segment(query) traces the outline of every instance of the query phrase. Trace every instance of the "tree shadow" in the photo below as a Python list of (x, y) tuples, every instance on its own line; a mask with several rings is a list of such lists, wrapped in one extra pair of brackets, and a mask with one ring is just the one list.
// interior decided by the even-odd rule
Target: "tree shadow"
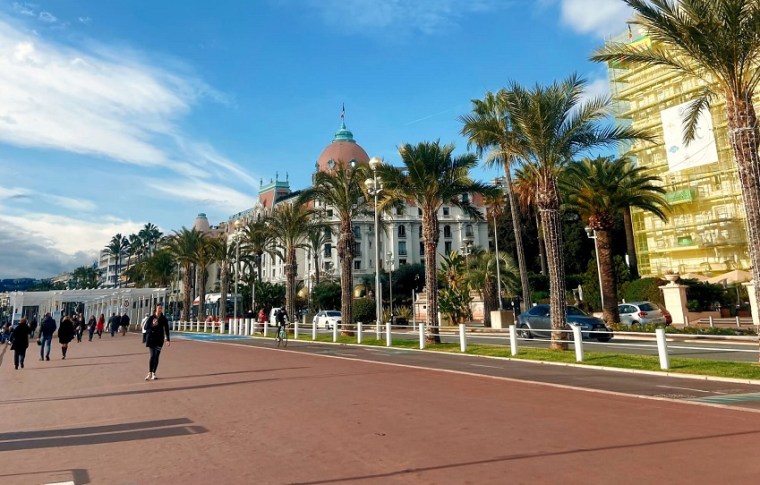
[(192, 421), (187, 418), (172, 419), (136, 422), (88, 427), (20, 432), (0, 433), (0, 452), (7, 451), (100, 444), (122, 442), (169, 437), (183, 436), (208, 432), (206, 428), (199, 426), (192, 426)]
[(47, 365), (44, 367), (26, 367), (24, 372), (31, 371), (37, 371), (52, 370), (62, 368), (72, 367), (93, 366), (112, 365), (124, 363), (129, 363), (126, 361), (118, 361), (114, 362), (90, 363), (75, 364), (65, 365)]

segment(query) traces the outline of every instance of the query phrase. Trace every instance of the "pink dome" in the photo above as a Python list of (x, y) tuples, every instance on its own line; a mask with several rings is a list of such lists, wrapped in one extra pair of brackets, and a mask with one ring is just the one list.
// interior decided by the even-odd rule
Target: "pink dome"
[(317, 161), (317, 169), (320, 171), (328, 171), (337, 167), (339, 163), (345, 166), (354, 160), (359, 164), (367, 164), (370, 158), (364, 149), (356, 143), (351, 132), (342, 124), (341, 129), (337, 132), (331, 144), (326, 147), (320, 155)]

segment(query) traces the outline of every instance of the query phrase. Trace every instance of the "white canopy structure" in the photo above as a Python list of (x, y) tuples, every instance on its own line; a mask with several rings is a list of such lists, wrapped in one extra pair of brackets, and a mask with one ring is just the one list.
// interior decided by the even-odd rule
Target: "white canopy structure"
[[(151, 312), (154, 305), (158, 303), (166, 304), (168, 288), (110, 288), (108, 289), (58, 290), (31, 292), (12, 292), (8, 293), (13, 321), (20, 320), (23, 313), (31, 313), (40, 316), (48, 312), (53, 313), (62, 311), (66, 303), (81, 303), (84, 307), (84, 313), (86, 318), (92, 315), (128, 314), (132, 322), (137, 323), (142, 316)], [(35, 307), (36, 309), (23, 311)]]

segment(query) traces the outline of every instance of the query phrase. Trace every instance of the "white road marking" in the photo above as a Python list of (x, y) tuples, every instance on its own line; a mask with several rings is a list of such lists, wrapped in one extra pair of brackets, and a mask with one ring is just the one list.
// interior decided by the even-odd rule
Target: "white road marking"
[[(687, 390), (697, 392), (708, 393), (713, 393), (713, 391), (709, 391), (705, 390), (691, 388), (672, 386), (667, 386), (657, 385), (656, 387), (660, 388), (673, 389)], [(723, 393), (718, 392), (714, 392), (717, 394), (721, 394)]]
[(498, 369), (502, 369), (501, 367), (493, 366), (478, 364), (470, 364), (471, 366), (480, 367), (491, 368)]

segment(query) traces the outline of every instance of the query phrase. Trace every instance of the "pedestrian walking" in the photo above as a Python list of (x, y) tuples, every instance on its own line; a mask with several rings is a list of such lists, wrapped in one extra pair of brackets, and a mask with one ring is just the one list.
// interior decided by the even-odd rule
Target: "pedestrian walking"
[(149, 373), (144, 380), (157, 380), (156, 373), (162, 348), (165, 341), (167, 346), (170, 346), (170, 331), (168, 321), (166, 317), (163, 313), (163, 306), (158, 304), (153, 315), (148, 320), (146, 323), (145, 346), (149, 348), (150, 355), (149, 366)]
[(15, 327), (11, 332), (10, 338), (11, 342), (11, 348), (14, 352), (14, 366), (17, 371), (19, 368), (19, 364), (23, 370), (26, 352), (29, 345), (29, 337), (31, 330), (27, 323), (27, 318), (22, 318), (18, 326)]
[(127, 331), (130, 323), (130, 319), (127, 313), (125, 312), (120, 318), (119, 324), (121, 329), (122, 336), (126, 336)]
[(58, 330), (58, 338), (61, 345), (62, 351), (62, 358), (65, 360), (67, 353), (68, 348), (68, 344), (75, 338), (76, 332), (74, 324), (70, 317), (67, 314), (62, 320), (60, 326)]
[(30, 338), (34, 338), (36, 330), (38, 325), (37, 316), (38, 315), (34, 314), (31, 323), (29, 324), (30, 334)]
[(81, 342), (85, 327), (85, 322), (82, 314), (78, 315), (75, 315), (74, 320), (75, 325), (77, 342)]
[(44, 318), (40, 325), (40, 335), (38, 341), (40, 345), (40, 360), (45, 360), (50, 361), (50, 356), (49, 358), (52, 342), (52, 338), (57, 328), (57, 325), (50, 312), (46, 313)]
[(98, 319), (96, 329), (99, 339), (101, 338), (105, 328), (105, 319), (104, 314), (101, 313)]
[(108, 323), (111, 336), (113, 338), (118, 330), (120, 320), (120, 318), (116, 313), (112, 313), (112, 315), (109, 319)]
[(94, 315), (91, 315), (91, 316), (88, 322), (89, 341), (92, 341), (96, 328), (97, 324), (96, 319)]

